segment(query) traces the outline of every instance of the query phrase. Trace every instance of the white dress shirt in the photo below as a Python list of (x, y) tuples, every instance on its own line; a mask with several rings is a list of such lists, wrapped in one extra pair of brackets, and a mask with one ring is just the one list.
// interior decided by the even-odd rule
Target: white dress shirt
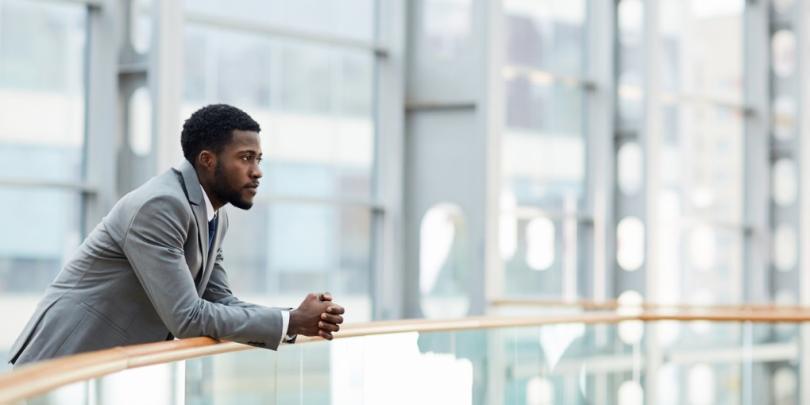
[[(289, 319), (290, 315), (288, 310), (281, 310), (283, 324), (282, 329), (281, 339), (280, 343), (285, 343), (294, 339), (296, 337), (294, 336), (287, 335), (289, 323)], [(217, 217), (218, 211), (215, 211), (205, 190), (201, 184), (202, 195), (203, 193), (206, 209), (208, 223)]]

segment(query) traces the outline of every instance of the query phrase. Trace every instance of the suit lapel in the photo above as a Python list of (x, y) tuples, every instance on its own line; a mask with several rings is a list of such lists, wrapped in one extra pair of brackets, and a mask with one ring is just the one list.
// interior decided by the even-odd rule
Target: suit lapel
[(202, 296), (209, 280), (216, 260), (217, 253), (221, 244), (224, 225), (225, 221), (224, 217), (225, 213), (223, 208), (220, 208), (218, 216), (219, 216), (213, 242), (211, 246), (211, 250), (207, 254), (207, 259), (203, 263), (203, 273), (199, 285), (197, 286), (199, 295)]
[(183, 178), (184, 184), (189, 201), (191, 203), (193, 212), (197, 226), (197, 235), (200, 248), (198, 254), (200, 254), (202, 266), (200, 271), (204, 271), (207, 267), (208, 249), (208, 234), (207, 215), (200, 184), (195, 170), (189, 162), (183, 161), (180, 166), (180, 172)]

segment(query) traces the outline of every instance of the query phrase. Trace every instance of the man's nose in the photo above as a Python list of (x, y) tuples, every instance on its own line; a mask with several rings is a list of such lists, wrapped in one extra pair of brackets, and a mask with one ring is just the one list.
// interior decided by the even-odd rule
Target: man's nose
[(262, 177), (263, 175), (262, 169), (257, 166), (251, 171), (250, 175), (252, 179), (253, 178), (257, 179)]

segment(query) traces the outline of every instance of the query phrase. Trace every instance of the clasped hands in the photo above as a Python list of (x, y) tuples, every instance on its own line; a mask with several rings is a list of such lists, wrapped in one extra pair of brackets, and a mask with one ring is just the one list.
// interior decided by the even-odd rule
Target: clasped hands
[(299, 306), (290, 312), (290, 323), (288, 329), (288, 335), (319, 336), (327, 340), (333, 340), (333, 333), (339, 331), (340, 326), (343, 322), (344, 307), (332, 302), (332, 295), (327, 292), (319, 295), (312, 293), (308, 294)]

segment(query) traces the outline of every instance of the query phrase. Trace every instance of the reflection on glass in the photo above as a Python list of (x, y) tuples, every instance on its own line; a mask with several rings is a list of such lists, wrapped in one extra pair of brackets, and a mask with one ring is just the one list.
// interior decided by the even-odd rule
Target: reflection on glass
[(61, 264), (80, 243), (79, 222), (81, 195), (77, 192), (44, 189), (12, 188), (6, 187), (0, 189), (0, 212), (13, 213), (15, 215), (6, 215), (3, 221), (4, 232), (0, 233), (0, 291), (7, 293), (41, 293), (60, 269)]
[(505, 0), (504, 6), (507, 47), (507, 63), (520, 66), (574, 76), (582, 70), (585, 30), (583, 26), (586, 12), (586, 2), (582, 0)]
[(773, 70), (776, 75), (780, 77), (786, 77), (790, 76), (794, 73), (796, 65), (796, 40), (795, 35), (791, 30), (784, 29), (776, 32), (773, 36), (771, 42), (772, 59), (771, 61)]
[(536, 86), (520, 82), (527, 79), (519, 77), (508, 83), (507, 98), (507, 130), (503, 137), (502, 152), (502, 167), (505, 183), (515, 195), (519, 205), (533, 205), (561, 212), (566, 199), (572, 197), (580, 199), (584, 185), (585, 159), (585, 143), (582, 132), (581, 91), (572, 87), (557, 85), (546, 85)]
[[(505, 84), (505, 128), (501, 144), (501, 167), (504, 190), (514, 197), (516, 207), (575, 215), (581, 208), (585, 185), (586, 147), (583, 130), (584, 96), (582, 87), (570, 80), (582, 79), (586, 38), (587, 1), (582, 0), (507, 0), (503, 3), (506, 64), (502, 73)], [(568, 288), (563, 285), (568, 275), (578, 271), (575, 257), (579, 255), (577, 223), (565, 224), (532, 215), (516, 218), (517, 238), (514, 244), (506, 244), (510, 254), (504, 256), (505, 294), (558, 296), (561, 292), (576, 294), (575, 288)], [(513, 228), (503, 228), (501, 232), (514, 233)]]
[(526, 259), (528, 266), (534, 270), (546, 270), (553, 264), (555, 257), (555, 227), (552, 221), (547, 218), (535, 218), (528, 223), (526, 227), (526, 236), (527, 250)]
[[(82, 176), (82, 156), (84, 128), (84, 59), (86, 36), (86, 9), (79, 4), (0, 0), (0, 45), (0, 177), (65, 181), (80, 181)], [(30, 164), (33, 156), (39, 164)]]
[(641, 385), (638, 381), (624, 381), (619, 387), (617, 395), (618, 403), (622, 405), (640, 405), (644, 404), (644, 391)]
[(299, 0), (292, 2), (281, 0), (237, 0), (226, 3), (216, 0), (194, 0), (183, 2), (187, 13), (198, 13), (218, 18), (235, 19), (250, 24), (259, 24), (354, 39), (373, 40), (375, 0)]
[(715, 265), (717, 252), (716, 243), (716, 237), (712, 228), (705, 225), (700, 225), (691, 230), (689, 238), (689, 254), (690, 262), (694, 269), (701, 271), (707, 271), (712, 269)]
[(500, 204), (500, 209), (501, 213), (499, 223), (499, 246), (502, 260), (509, 260), (514, 256), (517, 249), (518, 223), (516, 212), (517, 206), (514, 194), (508, 189), (501, 193)]
[(371, 173), (373, 168), (374, 128), (371, 105), (373, 97), (373, 56), (364, 51), (349, 51), (278, 40), (267, 37), (235, 33), (191, 25), (186, 31), (185, 96), (184, 115), (188, 115), (201, 105), (214, 102), (231, 103), (244, 109), (259, 122), (263, 129), (261, 138), (266, 160), (271, 166), (265, 173), (272, 193), (293, 196), (330, 198), (345, 197), (364, 200), (371, 199)]
[(716, 383), (714, 370), (707, 364), (701, 363), (692, 366), (688, 372), (688, 392), (687, 396), (691, 404), (700, 405), (709, 405), (715, 403), (715, 389)]
[(228, 208), (230, 227), (223, 246), (224, 266), (235, 294), (250, 301), (287, 307), (294, 306), (310, 291), (331, 291), (347, 308), (352, 300), (358, 300), (351, 315), (368, 319), (367, 299), (369, 295), (371, 214), (366, 208), (323, 204), (287, 203), (274, 203), (261, 200), (261, 191), (256, 203), (249, 211)]
[(680, 192), (685, 215), (736, 224), (742, 222), (743, 209), (744, 173), (743, 167), (744, 155), (743, 118), (738, 112), (732, 109), (706, 104), (683, 104), (685, 105), (664, 107), (662, 112), (663, 122), (661, 127), (663, 132), (662, 157), (658, 163), (664, 187)]
[(618, 84), (618, 128), (623, 131), (641, 131), (643, 112), (643, 77), (644, 55), (643, 51), (644, 5), (641, 0), (621, 0), (618, 5), (617, 27), (619, 40), (617, 56), (618, 70), (617, 78)]
[(464, 51), (464, 47), (469, 43), (472, 23), (472, 0), (426, 0), (421, 2), (421, 13), (417, 19), (421, 24), (423, 38), (428, 52), (441, 61), (452, 61), (459, 57)]
[(144, 54), (148, 53), (151, 45), (152, 35), (152, 20), (151, 15), (154, 0), (132, 0), (130, 15), (132, 21), (130, 21), (130, 32), (131, 44), (133, 48), (137, 53)]
[(516, 218), (517, 243), (514, 255), (504, 260), (503, 267), (505, 272), (503, 293), (508, 296), (541, 297), (575, 297), (577, 293), (576, 286), (571, 283), (572, 272), (581, 271), (583, 263), (577, 261), (576, 253), (579, 248), (580, 234), (587, 225), (578, 223), (576, 218), (554, 219), (532, 212), (531, 208), (525, 207), (516, 211), (521, 214)]
[[(742, 285), (743, 233), (741, 229), (734, 228), (714, 227), (704, 224), (697, 224), (693, 227), (685, 229), (680, 237), (688, 239), (683, 240), (684, 245), (689, 247), (689, 259), (684, 263), (679, 274), (683, 295), (678, 301), (691, 303), (699, 305), (739, 303), (742, 296)], [(677, 234), (669, 236), (667, 240), (672, 240), (680, 236)]]
[(145, 157), (150, 153), (152, 142), (152, 106), (149, 92), (145, 87), (141, 87), (134, 91), (130, 98), (128, 107), (129, 111), (128, 117), (129, 121), (128, 136), (130, 149), (138, 156)]
[(618, 222), (617, 229), (617, 259), (618, 263), (623, 270), (630, 271), (638, 270), (643, 265), (645, 258), (645, 232), (644, 225), (641, 220), (635, 217), (625, 217)]
[(789, 96), (783, 95), (777, 97), (773, 104), (773, 112), (772, 123), (774, 132), (773, 134), (776, 139), (784, 141), (792, 139), (794, 135), (796, 120), (796, 105), (794, 99)]
[(553, 404), (555, 396), (554, 387), (552, 383), (547, 379), (539, 376), (529, 379), (526, 385), (526, 404), (537, 405)]
[(797, 238), (793, 226), (786, 224), (779, 224), (774, 231), (772, 246), (773, 262), (777, 270), (784, 272), (788, 272), (793, 270), (797, 262), (798, 255), (797, 248)]
[(641, 35), (643, 28), (644, 6), (642, 0), (620, 0), (617, 11), (618, 15), (618, 29), (624, 34), (620, 37), (623, 43), (628, 44), (636, 44), (640, 39), (637, 35)]
[[(123, 403), (146, 403), (155, 397), (153, 392), (174, 392), (190, 404), (353, 404), (481, 404), (493, 402), (500, 404), (587, 404), (604, 402), (619, 405), (664, 404), (743, 404), (747, 387), (762, 387), (761, 403), (795, 403), (799, 390), (797, 365), (795, 361), (800, 335), (776, 343), (770, 338), (768, 324), (726, 323), (731, 339), (722, 342), (685, 337), (693, 346), (661, 347), (655, 344), (627, 345), (618, 339), (616, 324), (558, 324), (537, 326), (422, 333), (412, 332), (352, 338), (281, 346), (277, 352), (258, 349), (193, 359), (161, 369), (152, 367), (142, 370), (139, 383), (117, 386), (109, 376), (92, 382), (98, 391), (88, 390), (86, 383), (77, 384), (33, 400), (31, 404), (71, 404), (87, 400), (87, 393), (101, 392), (94, 398), (101, 405)], [(650, 376), (656, 380), (655, 390), (648, 389)], [(655, 328), (658, 323), (645, 323), (643, 328)], [(662, 361), (647, 361), (652, 356)]]
[(617, 158), (618, 172), (618, 181), (620, 190), (627, 196), (635, 195), (641, 187), (643, 179), (643, 165), (641, 148), (637, 142), (628, 142), (620, 147)]
[(773, 0), (772, 3), (775, 11), (779, 13), (785, 14), (789, 12), (795, 3), (795, 0)]
[(797, 190), (798, 186), (797, 171), (796, 165), (792, 159), (782, 158), (773, 164), (772, 175), (772, 194), (775, 203), (781, 206), (789, 206), (795, 203), (798, 191)]
[(699, 94), (736, 102), (741, 104), (743, 97), (743, 13), (745, 5), (745, 0), (684, 1), (680, 0), (662, 0), (659, 5), (661, 61), (659, 66), (661, 73), (661, 85), (665, 91)]
[[(617, 311), (618, 315), (639, 315), (642, 311), (643, 297), (639, 292), (632, 290), (621, 292), (617, 300), (619, 305)], [(618, 324), (618, 335), (622, 342), (629, 345), (636, 345), (640, 343), (644, 335), (644, 324), (640, 321), (631, 320), (629, 321), (623, 321)]]
[(463, 213), (459, 207), (449, 204), (440, 204), (431, 208), (425, 214), (420, 225), (419, 278), (422, 310), (425, 316), (431, 318), (441, 318), (456, 317), (465, 315), (469, 306), (469, 296), (468, 287), (469, 283), (468, 268), (470, 259), (465, 220)]
[(774, 404), (780, 405), (785, 404), (793, 404), (797, 403), (797, 397), (798, 379), (796, 371), (792, 367), (784, 366), (774, 372), (772, 377), (773, 395)]

